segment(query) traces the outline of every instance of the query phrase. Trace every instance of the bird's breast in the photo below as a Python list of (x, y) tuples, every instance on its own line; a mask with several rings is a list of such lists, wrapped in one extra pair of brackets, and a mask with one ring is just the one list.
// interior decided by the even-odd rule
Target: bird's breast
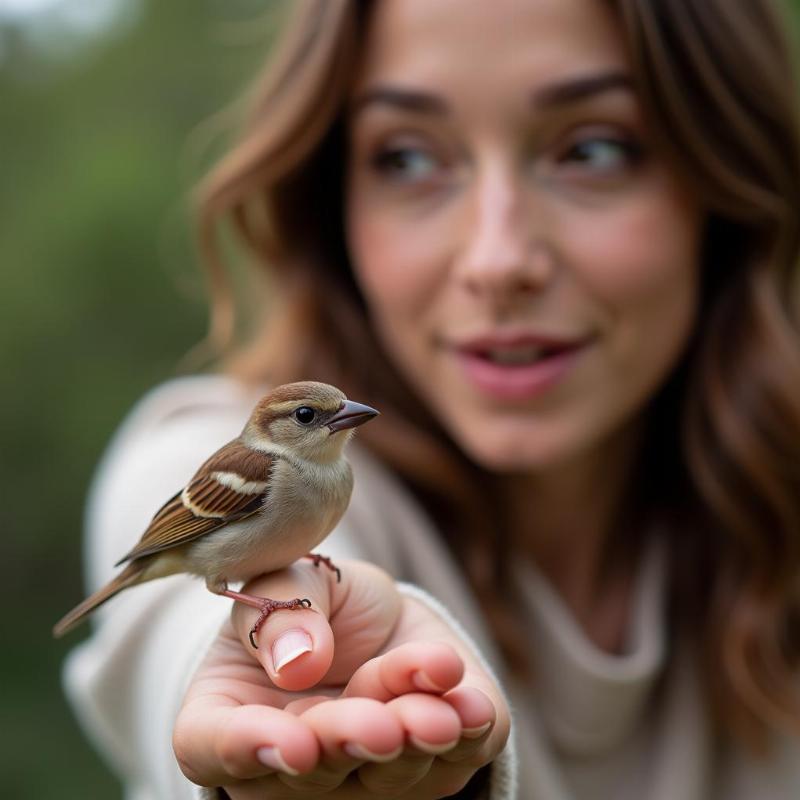
[(347, 507), (352, 489), (352, 475), (349, 465), (344, 459), (322, 465), (290, 461), (283, 458), (277, 460), (272, 471), (264, 504), (258, 512), (247, 518), (231, 523), (192, 544), (191, 560), (199, 567), (196, 571), (203, 575), (216, 574), (230, 581), (246, 580), (256, 575), (281, 569), (300, 558), (319, 544), (338, 522)]

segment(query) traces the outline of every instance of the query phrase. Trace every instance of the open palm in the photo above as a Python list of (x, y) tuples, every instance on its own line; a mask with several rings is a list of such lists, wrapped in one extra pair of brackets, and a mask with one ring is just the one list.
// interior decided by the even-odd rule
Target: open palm
[(273, 613), (259, 630), (257, 651), (250, 646), (247, 636), (258, 612), (238, 603), (192, 681), (174, 730), (174, 748), (182, 769), (189, 779), (204, 786), (223, 786), (232, 800), (325, 797), (353, 800), (378, 796), (421, 799), (446, 797), (464, 786), (479, 767), (493, 760), (503, 748), (509, 732), (509, 710), (495, 682), (469, 648), (434, 611), (414, 597), (401, 593), (385, 573), (368, 563), (341, 562), (343, 578), (339, 584), (332, 572), (305, 562), (248, 583), (246, 592), (278, 599), (309, 598), (313, 608)]

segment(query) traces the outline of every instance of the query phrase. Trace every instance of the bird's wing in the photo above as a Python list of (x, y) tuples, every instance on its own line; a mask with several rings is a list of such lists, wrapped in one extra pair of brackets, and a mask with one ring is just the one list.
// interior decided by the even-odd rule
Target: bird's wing
[(235, 440), (222, 448), (201, 466), (186, 488), (167, 501), (155, 515), (136, 546), (116, 565), (184, 544), (222, 527), (231, 522), (252, 515), (260, 509), (266, 500), (274, 457), (267, 453), (254, 451)]

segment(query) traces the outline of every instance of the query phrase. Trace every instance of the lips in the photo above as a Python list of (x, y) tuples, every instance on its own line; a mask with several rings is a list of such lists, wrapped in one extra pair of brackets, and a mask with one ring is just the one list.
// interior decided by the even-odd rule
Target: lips
[(519, 333), (508, 335), (485, 335), (469, 339), (455, 344), (457, 350), (467, 355), (484, 359), (501, 365), (516, 366), (529, 365), (545, 358), (563, 354), (578, 349), (586, 344), (588, 337), (562, 337), (530, 333)]
[(466, 339), (453, 344), (453, 351), (466, 378), (478, 391), (495, 399), (508, 400), (530, 399), (545, 392), (565, 378), (581, 354), (592, 340), (586, 336), (559, 336), (525, 332), (510, 334), (487, 334)]

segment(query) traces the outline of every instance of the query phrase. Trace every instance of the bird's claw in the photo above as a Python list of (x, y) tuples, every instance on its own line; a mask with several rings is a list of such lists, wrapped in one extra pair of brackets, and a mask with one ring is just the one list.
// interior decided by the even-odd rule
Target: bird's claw
[(291, 610), (300, 608), (307, 609), (312, 607), (311, 601), (307, 598), (297, 598), (287, 601), (275, 601), (264, 597), (261, 607), (261, 612), (259, 616), (248, 634), (248, 637), (251, 645), (254, 649), (258, 649), (255, 637), (264, 622), (274, 611), (286, 609)]
[(319, 567), (320, 563), (322, 563), (332, 571), (336, 572), (337, 579), (337, 583), (341, 583), (341, 569), (334, 565), (330, 557), (325, 556), (315, 553), (311, 553), (304, 556), (312, 560), (315, 567)]

